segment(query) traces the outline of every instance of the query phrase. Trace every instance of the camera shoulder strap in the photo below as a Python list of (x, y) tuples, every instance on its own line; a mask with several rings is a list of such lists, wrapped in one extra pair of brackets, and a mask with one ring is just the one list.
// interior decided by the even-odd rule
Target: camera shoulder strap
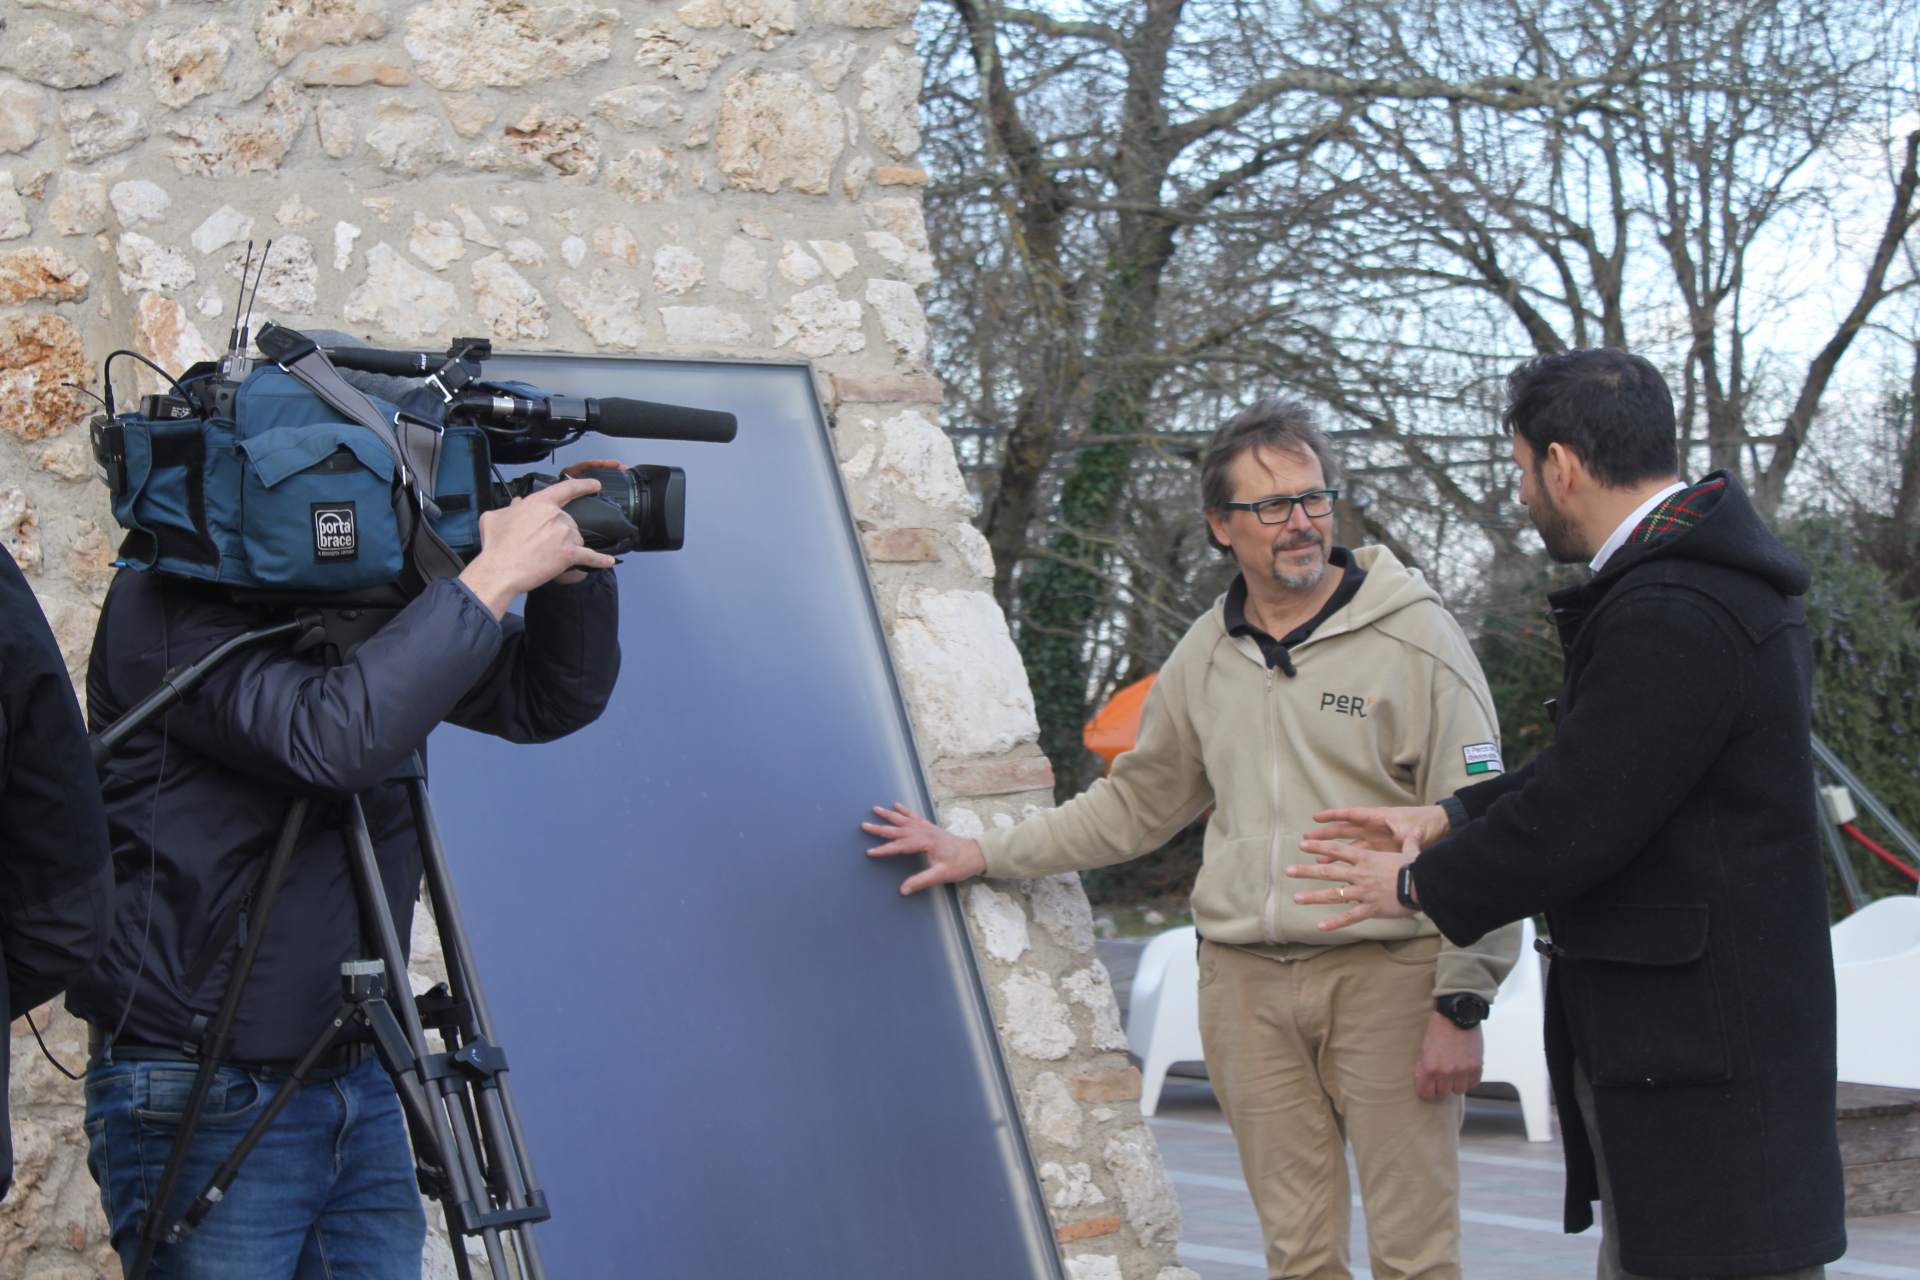
[(403, 541), (408, 545), (409, 570), (420, 581), (408, 584), (418, 590), (435, 578), (458, 575), (465, 564), (434, 531), (423, 515), (439, 515), (431, 494), (438, 452), (438, 432), (402, 427), (399, 432), (366, 394), (346, 381), (311, 338), (283, 326), (268, 325), (256, 339), (261, 351), (335, 410), (373, 433), (397, 460), (401, 479), (394, 492), (394, 512)]

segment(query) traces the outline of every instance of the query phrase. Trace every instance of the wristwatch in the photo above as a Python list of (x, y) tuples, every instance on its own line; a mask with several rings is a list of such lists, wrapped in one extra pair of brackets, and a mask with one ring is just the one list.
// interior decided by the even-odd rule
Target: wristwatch
[(1465, 992), (1435, 998), (1436, 1010), (1462, 1029), (1474, 1029), (1488, 1016), (1490, 1009), (1488, 1002), (1475, 993)]
[(1420, 911), (1420, 905), (1414, 896), (1413, 875), (1413, 862), (1408, 862), (1399, 869), (1396, 885), (1396, 895), (1400, 905), (1412, 911)]

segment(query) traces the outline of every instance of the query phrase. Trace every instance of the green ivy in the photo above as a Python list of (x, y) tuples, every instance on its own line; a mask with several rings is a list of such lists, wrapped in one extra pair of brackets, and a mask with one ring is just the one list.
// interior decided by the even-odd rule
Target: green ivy
[[(1861, 553), (1851, 525), (1832, 517), (1813, 517), (1783, 531), (1783, 540), (1807, 561), (1813, 582), (1805, 600), (1815, 665), (1813, 730), (1910, 831), (1920, 829), (1920, 740), (1916, 740), (1915, 708), (1920, 705), (1920, 631), (1910, 602), (1901, 599), (1882, 570)], [(1862, 887), (1873, 897), (1914, 892), (1914, 883), (1849, 841)], [(1905, 852), (1863, 811), (1858, 824), (1865, 833), (1903, 858)], [(1836, 916), (1841, 910), (1837, 884), (1829, 883), (1829, 897)]]

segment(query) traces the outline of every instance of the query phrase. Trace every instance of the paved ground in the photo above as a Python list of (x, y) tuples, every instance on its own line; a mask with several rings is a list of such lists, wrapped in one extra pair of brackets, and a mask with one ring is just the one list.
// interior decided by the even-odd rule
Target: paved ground
[[(1527, 1143), (1517, 1102), (1469, 1099), (1462, 1145), (1465, 1280), (1590, 1280), (1598, 1231), (1567, 1237), (1559, 1227), (1563, 1184), (1559, 1143)], [(1185, 1218), (1182, 1260), (1206, 1280), (1259, 1280), (1265, 1273), (1260, 1230), (1238, 1166), (1237, 1149), (1205, 1081), (1170, 1078), (1151, 1126), (1178, 1191)], [(1830, 1277), (1920, 1280), (1920, 1212), (1848, 1220), (1851, 1249), (1843, 1261), (1827, 1266)], [(1355, 1280), (1369, 1278), (1362, 1215), (1356, 1199), (1351, 1250)]]

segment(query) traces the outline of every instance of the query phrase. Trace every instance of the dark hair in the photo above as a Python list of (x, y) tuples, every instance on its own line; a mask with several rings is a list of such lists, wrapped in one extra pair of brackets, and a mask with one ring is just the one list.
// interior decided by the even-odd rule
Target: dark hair
[[(1319, 460), (1326, 487), (1338, 484), (1339, 467), (1328, 438), (1318, 425), (1311, 409), (1296, 400), (1269, 398), (1260, 400), (1224, 423), (1212, 437), (1201, 463), (1201, 486), (1203, 510), (1219, 513), (1232, 498), (1230, 472), (1239, 456), (1257, 447), (1275, 448), (1305, 453)], [(1229, 550), (1208, 531), (1209, 540), (1217, 550)]]
[(1657, 369), (1646, 358), (1615, 348), (1593, 348), (1536, 357), (1513, 370), (1506, 380), (1506, 402), (1500, 419), (1503, 430), (1523, 437), (1538, 459), (1556, 442), (1574, 453), (1602, 486), (1619, 489), (1650, 479), (1676, 475), (1679, 470), (1674, 409), (1669, 389)]

